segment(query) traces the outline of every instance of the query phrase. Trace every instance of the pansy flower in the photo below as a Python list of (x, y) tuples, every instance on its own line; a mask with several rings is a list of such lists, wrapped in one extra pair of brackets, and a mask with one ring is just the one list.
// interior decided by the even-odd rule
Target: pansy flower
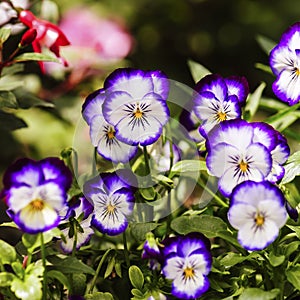
[(211, 269), (212, 263), (212, 259), (210, 251), (210, 245), (208, 239), (199, 233), (190, 233), (185, 236), (172, 238), (169, 242), (165, 244), (164, 253), (164, 265), (162, 271), (166, 278), (172, 280), (172, 288), (171, 293), (178, 299), (194, 299), (199, 297), (207, 291), (209, 287), (209, 281), (207, 277)]
[(92, 144), (96, 147), (99, 154), (106, 159), (116, 163), (121, 162), (125, 163), (134, 157), (138, 150), (137, 146), (129, 145), (119, 140), (116, 136), (116, 132), (115, 127), (107, 122), (104, 118), (102, 112), (102, 105), (105, 99), (105, 91), (101, 89), (94, 92), (87, 97), (83, 105), (82, 110), (82, 115), (84, 119), (90, 127), (90, 136)]
[(160, 71), (145, 71), (128, 68), (123, 68), (116, 70), (107, 77), (104, 83), (104, 87), (106, 94), (106, 98), (103, 104), (103, 115), (106, 121), (114, 127), (116, 136), (119, 140), (130, 145), (140, 145), (145, 146), (154, 143), (161, 135), (163, 127), (168, 121), (170, 113), (166, 101), (169, 91), (169, 82), (165, 74)]
[[(209, 171), (212, 175), (220, 178), (218, 183), (220, 192), (227, 197), (230, 195), (234, 187), (243, 181), (250, 180), (258, 182), (262, 181), (268, 176), (271, 171), (273, 162), (271, 153), (266, 143), (273, 145), (274, 133), (274, 129), (268, 129), (266, 126), (262, 132), (258, 125), (254, 126), (250, 123), (243, 120), (232, 120), (220, 123), (220, 125), (210, 132), (206, 144), (208, 152), (206, 163)], [(265, 144), (261, 143), (259, 134), (265, 137)]]
[(300, 49), (299, 45), (300, 41), (300, 22), (297, 22), (288, 29), (282, 36), (278, 45), (275, 46), (270, 53), (270, 66), (272, 70), (276, 77), (276, 79), (272, 86), (273, 91), (278, 98), (283, 101), (291, 105), (297, 104), (300, 99)]
[[(48, 48), (55, 54), (57, 58), (59, 58), (63, 65), (68, 66), (68, 62), (60, 56), (60, 47), (70, 45), (70, 43), (67, 38), (64, 34), (59, 28), (59, 27), (52, 23), (48, 21), (37, 18), (33, 13), (28, 10), (22, 10), (19, 15), (20, 21), (25, 25), (30, 28), (36, 29), (37, 35), (35, 39), (32, 43), (33, 48), (34, 52), (41, 53), (43, 46)], [(45, 73), (44, 63), (39, 60), (39, 66), (40, 64), (41, 71)]]
[(228, 213), (228, 218), (231, 225), (238, 230), (238, 241), (244, 248), (251, 251), (264, 249), (276, 239), (279, 233), (279, 229), (286, 223), (287, 218), (287, 214), (285, 206), (285, 200), (283, 195), (279, 188), (272, 184), (266, 181), (262, 182), (245, 181), (236, 187), (233, 191), (230, 202), (230, 207)]
[(110, 173), (102, 173), (98, 176), (86, 182), (83, 187), (84, 194), (87, 199), (92, 202), (94, 206), (94, 210), (92, 218), (92, 225), (101, 232), (113, 236), (121, 233), (125, 231), (128, 225), (128, 216), (130, 216), (133, 210), (134, 204), (134, 194), (135, 190), (132, 184), (129, 180), (133, 180), (131, 174), (126, 174), (125, 176), (126, 171), (122, 172), (119, 170), (118, 172)]
[[(77, 227), (76, 234), (76, 248), (77, 250), (83, 245), (87, 243), (94, 232), (91, 226), (91, 221), (92, 213), (94, 209), (92, 204), (84, 197), (81, 197), (74, 203), (69, 204), (69, 208), (65, 219), (71, 220), (74, 224), (70, 225)], [(70, 226), (66, 228), (62, 229), (62, 233), (66, 236), (66, 239), (61, 241), (61, 246), (64, 252), (68, 253), (72, 252), (74, 243), (75, 236), (73, 231)]]
[(60, 220), (59, 212), (66, 206), (67, 195), (67, 191), (70, 187), (72, 180), (72, 176), (70, 170), (64, 165), (63, 161), (57, 158), (51, 157), (39, 161), (35, 161), (26, 158), (18, 160), (11, 166), (7, 170), (3, 178), (4, 188), (3, 192), (6, 198), (6, 202), (9, 208), (8, 213), (14, 222), (24, 231), (28, 233), (34, 233), (43, 232), (55, 227), (59, 224)]
[(241, 106), (245, 103), (249, 90), (247, 80), (243, 77), (234, 76), (224, 79), (219, 75), (215, 74), (211, 74), (206, 76), (197, 83), (195, 89), (195, 94), (193, 98), (194, 104), (194, 111), (196, 115), (202, 123), (199, 130), (202, 135), (206, 137), (207, 133), (215, 127), (218, 124), (223, 121), (239, 118), (241, 117)]

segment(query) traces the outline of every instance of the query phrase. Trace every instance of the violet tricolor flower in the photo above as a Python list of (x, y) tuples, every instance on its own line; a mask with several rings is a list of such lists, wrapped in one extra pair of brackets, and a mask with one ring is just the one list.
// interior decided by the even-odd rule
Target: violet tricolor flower
[(116, 235), (125, 231), (127, 227), (128, 223), (127, 217), (132, 214), (134, 203), (134, 194), (135, 190), (129, 180), (133, 180), (131, 174), (125, 175), (125, 169), (123, 174), (119, 169), (118, 173), (102, 173), (98, 176), (86, 182), (83, 187), (84, 194), (87, 199), (92, 202), (94, 206), (94, 210), (92, 218), (92, 225), (97, 228), (101, 232), (110, 235)]
[(284, 225), (287, 219), (287, 213), (285, 207), (285, 199), (280, 189), (268, 182), (261, 182), (245, 181), (236, 187), (233, 191), (231, 199), (230, 206), (228, 213), (228, 218), (231, 225), (238, 230), (238, 241), (245, 249), (254, 251), (264, 249), (276, 239), (279, 233), (279, 229)]
[[(85, 198), (81, 197), (75, 203), (69, 204), (69, 209), (65, 218), (71, 220), (71, 222), (75, 223), (70, 226), (77, 226), (76, 233), (76, 248), (77, 250), (83, 245), (87, 243), (94, 232), (91, 226), (91, 221), (93, 209), (93, 205)], [(68, 253), (72, 252), (75, 238), (73, 229), (69, 227), (62, 230), (62, 232), (66, 238), (64, 242), (62, 239), (61, 246), (64, 252)]]
[(195, 88), (196, 92), (194, 96), (194, 111), (196, 115), (202, 122), (200, 128), (200, 132), (205, 138), (209, 131), (213, 129), (218, 124), (223, 121), (232, 119), (241, 118), (241, 105), (243, 105), (247, 97), (249, 90), (247, 80), (243, 77), (234, 76), (224, 79), (219, 75), (215, 74), (211, 74), (206, 76), (197, 83)]
[[(258, 140), (258, 134), (255, 134), (255, 128), (252, 124), (242, 120), (231, 120), (222, 123), (211, 132), (207, 140), (207, 147), (208, 151), (207, 160), (207, 168), (211, 174), (219, 178), (219, 187), (220, 191), (224, 196), (228, 197), (236, 185), (246, 180), (252, 180), (257, 182), (262, 181), (268, 176), (272, 168), (272, 157), (268, 148)], [(266, 141), (272, 140), (273, 130), (267, 131), (263, 131)]]
[(300, 99), (300, 49), (299, 45), (300, 41), (300, 22), (297, 22), (288, 29), (282, 36), (278, 45), (274, 47), (270, 53), (270, 65), (272, 70), (276, 77), (276, 81), (274, 82), (272, 87), (275, 94), (279, 99), (291, 105), (297, 104)]
[(59, 212), (66, 206), (67, 195), (67, 191), (70, 187), (72, 180), (72, 176), (70, 170), (64, 165), (63, 161), (57, 158), (51, 157), (39, 161), (35, 161), (26, 158), (18, 160), (5, 172), (3, 180), (4, 186), (4, 193), (8, 207), (8, 213), (14, 222), (24, 231), (30, 233), (34, 233), (43, 232), (55, 227), (59, 224), (60, 220)]
[(102, 111), (102, 105), (105, 99), (105, 91), (101, 89), (94, 92), (87, 97), (83, 105), (82, 110), (82, 114), (84, 119), (90, 127), (90, 136), (93, 146), (97, 147), (97, 152), (106, 159), (116, 163), (121, 162), (125, 163), (134, 157), (138, 150), (137, 146), (128, 145), (119, 140), (116, 136), (116, 131), (114, 126), (106, 122), (103, 116)]
[(108, 76), (104, 83), (104, 87), (106, 94), (106, 98), (103, 104), (103, 116), (108, 123), (114, 126), (116, 138), (125, 143), (131, 145), (140, 145), (145, 146), (153, 143), (160, 137), (163, 127), (168, 121), (170, 113), (166, 101), (169, 91), (169, 83), (167, 77), (160, 71), (145, 71), (127, 68), (118, 69)]
[(164, 253), (164, 265), (162, 271), (166, 278), (172, 280), (172, 294), (178, 299), (194, 299), (199, 297), (207, 291), (209, 287), (209, 281), (207, 276), (211, 269), (212, 262), (212, 258), (209, 250), (210, 246), (208, 239), (199, 233), (191, 233), (186, 236), (171, 238), (171, 240), (165, 244)]

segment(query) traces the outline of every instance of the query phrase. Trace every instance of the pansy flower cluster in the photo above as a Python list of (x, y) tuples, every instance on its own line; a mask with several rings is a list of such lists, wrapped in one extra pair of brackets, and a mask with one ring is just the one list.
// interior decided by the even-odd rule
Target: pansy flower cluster
[(153, 143), (160, 137), (163, 127), (168, 121), (170, 113), (166, 102), (169, 91), (169, 82), (166, 76), (160, 71), (145, 71), (127, 68), (116, 70), (107, 77), (104, 83), (104, 88), (97, 91), (89, 95), (83, 105), (82, 110), (83, 117), (90, 127), (90, 135), (92, 143), (97, 149), (98, 153), (108, 160), (115, 162), (127, 162), (135, 156), (138, 145), (145, 146)]

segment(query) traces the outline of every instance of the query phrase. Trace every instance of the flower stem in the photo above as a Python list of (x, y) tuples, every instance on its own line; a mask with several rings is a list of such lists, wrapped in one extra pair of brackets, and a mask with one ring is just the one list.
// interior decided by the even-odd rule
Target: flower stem
[(123, 238), (124, 250), (124, 255), (127, 268), (131, 267), (130, 266), (130, 264), (129, 253), (127, 243), (126, 233), (124, 230), (123, 234)]
[(223, 207), (228, 207), (228, 204), (226, 203), (216, 194), (206, 185), (203, 183), (201, 179), (200, 178), (197, 182), (197, 184), (205, 190), (212, 196), (213, 196), (213, 197), (217, 203)]
[(88, 290), (88, 294), (91, 294), (92, 293), (94, 288), (96, 284), (97, 279), (98, 279), (101, 268), (105, 260), (109, 253), (112, 249), (108, 249), (104, 254), (101, 259), (97, 267), (95, 274), (93, 278), (90, 286)]
[(150, 164), (147, 150), (147, 146), (143, 146), (143, 151), (145, 164), (146, 172), (147, 175), (150, 175), (151, 171), (150, 168)]
[(46, 300), (47, 298), (47, 278), (46, 263), (45, 246), (44, 241), (44, 237), (42, 231), (40, 234), (41, 245), (41, 249), (42, 263), (44, 268), (43, 281), (43, 298), (41, 299)]

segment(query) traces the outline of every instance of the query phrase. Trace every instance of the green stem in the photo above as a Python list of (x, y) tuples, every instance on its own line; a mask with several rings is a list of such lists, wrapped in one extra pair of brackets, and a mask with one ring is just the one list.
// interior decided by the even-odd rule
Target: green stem
[(212, 196), (213, 196), (213, 197), (218, 204), (224, 207), (228, 207), (229, 205), (226, 203), (216, 194), (206, 185), (199, 179), (197, 182), (197, 184), (205, 190)]
[(150, 170), (150, 164), (147, 150), (147, 146), (143, 146), (143, 151), (145, 164), (146, 172), (147, 175), (150, 175), (151, 171)]
[(123, 234), (123, 238), (124, 250), (124, 255), (127, 268), (131, 267), (130, 266), (130, 264), (129, 253), (127, 243), (126, 233), (124, 230)]
[(41, 231), (40, 235), (41, 245), (41, 249), (42, 263), (44, 268), (43, 281), (43, 300), (47, 300), (47, 277), (46, 264), (46, 260), (45, 247), (43, 234)]
[(92, 293), (94, 288), (96, 284), (97, 279), (98, 279), (101, 268), (105, 260), (109, 253), (112, 249), (108, 249), (104, 254), (101, 259), (97, 267), (96, 272), (93, 278), (90, 286), (88, 290), (88, 294), (91, 294)]
[(77, 231), (77, 225), (75, 222), (73, 223), (72, 224), (74, 232), (74, 238), (72, 250), (72, 257), (76, 257), (75, 256), (77, 250), (76, 248), (77, 244), (77, 239), (78, 241), (77, 236), (78, 232)]

